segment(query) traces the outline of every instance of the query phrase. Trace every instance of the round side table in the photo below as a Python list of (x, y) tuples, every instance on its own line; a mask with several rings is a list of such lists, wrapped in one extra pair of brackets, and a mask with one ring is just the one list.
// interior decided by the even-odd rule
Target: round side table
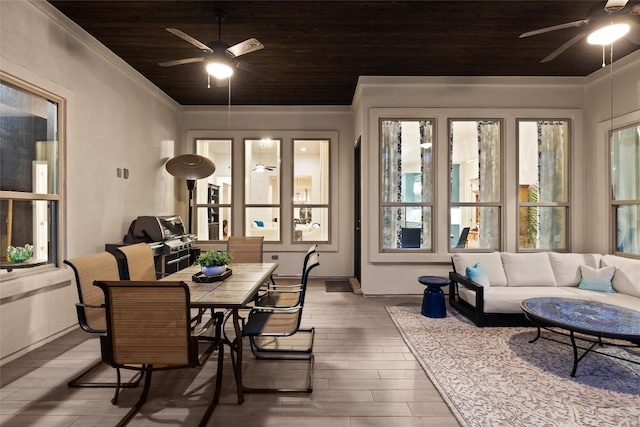
[(446, 317), (446, 308), (444, 292), (442, 291), (442, 287), (450, 284), (450, 280), (446, 278), (437, 276), (421, 276), (417, 279), (421, 284), (427, 286), (423, 295), (423, 300), (421, 313), (425, 316), (435, 318), (441, 318)]

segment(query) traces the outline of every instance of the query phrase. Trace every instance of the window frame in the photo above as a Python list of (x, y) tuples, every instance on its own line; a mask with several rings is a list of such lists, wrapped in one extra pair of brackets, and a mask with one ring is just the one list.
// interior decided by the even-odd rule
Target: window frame
[[(51, 248), (51, 259), (47, 259), (44, 267), (50, 266), (60, 267), (62, 261), (65, 257), (66, 235), (65, 229), (66, 205), (66, 99), (49, 91), (18, 78), (0, 70), (0, 82), (14, 86), (32, 95), (43, 98), (57, 105), (57, 132), (58, 152), (57, 179), (58, 185), (56, 194), (49, 194), (29, 192), (0, 190), (0, 199), (5, 200), (36, 201), (46, 201), (55, 205), (49, 209), (51, 215), (50, 222), (52, 228), (48, 242)], [(39, 269), (43, 267), (34, 267), (30, 270)]]
[[(611, 246), (611, 253), (619, 256), (640, 259), (640, 254), (636, 254), (624, 252), (618, 250), (618, 240), (617, 236), (618, 224), (618, 218), (617, 211), (620, 206), (637, 206), (640, 211), (640, 199), (622, 199), (616, 200), (613, 188), (613, 170), (612, 172), (614, 151), (613, 134), (617, 131), (633, 127), (640, 127), (640, 120), (636, 120), (616, 127), (607, 131), (609, 155), (607, 169), (609, 190), (610, 208)], [(639, 174), (640, 172), (640, 164), (639, 167)]]
[[(377, 150), (378, 148), (378, 177), (379, 183), (378, 198), (379, 202), (378, 211), (379, 216), (378, 225), (378, 250), (380, 254), (408, 254), (412, 253), (431, 254), (435, 254), (437, 250), (437, 237), (434, 233), (436, 226), (437, 209), (436, 205), (437, 197), (437, 182), (436, 178), (437, 170), (437, 154), (438, 138), (437, 117), (434, 115), (429, 117), (415, 116), (396, 116), (392, 114), (383, 114), (378, 117), (377, 129), (378, 133)], [(426, 121), (431, 123), (432, 144), (431, 149), (431, 190), (432, 196), (430, 201), (412, 202), (385, 202), (383, 193), (384, 189), (382, 184), (384, 171), (383, 164), (383, 121), (412, 122), (417, 122)], [(430, 226), (429, 233), (431, 239), (429, 247), (425, 248), (420, 247), (416, 248), (384, 248), (384, 212), (385, 208), (406, 208), (408, 207), (414, 207), (423, 209), (428, 208), (431, 212)], [(427, 229), (421, 228), (423, 232)]]
[[(448, 166), (449, 173), (448, 178), (447, 213), (447, 229), (451, 230), (451, 212), (452, 208), (498, 208), (498, 227), (497, 248), (457, 248), (452, 246), (451, 242), (448, 242), (447, 250), (451, 253), (460, 252), (485, 252), (502, 251), (505, 246), (504, 237), (505, 213), (504, 207), (505, 203), (505, 142), (506, 138), (505, 133), (505, 123), (507, 119), (504, 117), (455, 117), (448, 116), (447, 121)], [(499, 202), (451, 202), (453, 190), (452, 185), (453, 138), (452, 127), (453, 122), (486, 122), (488, 121), (500, 123), (500, 165), (498, 169), (500, 176)]]
[[(310, 138), (308, 137), (300, 138), (292, 137), (291, 142), (292, 151), (291, 158), (291, 198), (290, 196), (291, 206), (290, 213), (292, 220), (294, 217), (295, 209), (303, 207), (314, 208), (323, 208), (327, 210), (328, 223), (326, 240), (295, 240), (295, 229), (291, 234), (291, 244), (296, 245), (304, 245), (308, 246), (309, 243), (331, 243), (333, 217), (331, 209), (332, 201), (332, 165), (333, 149), (332, 138)], [(319, 203), (303, 204), (294, 201), (296, 184), (295, 181), (296, 177), (295, 173), (296, 141), (327, 141), (328, 147), (327, 170), (327, 181), (328, 195), (326, 204)], [(296, 227), (294, 223), (292, 230)]]
[[(515, 124), (516, 140), (516, 178), (515, 182), (516, 200), (516, 212), (515, 216), (516, 226), (516, 252), (529, 253), (554, 251), (552, 252), (571, 252), (571, 218), (572, 182), (571, 178), (572, 174), (572, 165), (574, 130), (574, 120), (567, 117), (558, 117), (554, 118), (546, 117), (538, 117), (534, 118), (516, 118)], [(568, 132), (566, 148), (566, 169), (565, 173), (566, 181), (566, 201), (562, 202), (521, 202), (519, 197), (520, 175), (520, 143), (521, 139), (520, 128), (520, 122), (550, 122), (553, 121), (562, 121), (567, 122), (567, 128)], [(519, 234), (520, 216), (520, 208), (529, 208), (536, 207), (565, 208), (565, 234), (564, 238), (565, 244), (565, 248), (525, 248), (520, 246)]]

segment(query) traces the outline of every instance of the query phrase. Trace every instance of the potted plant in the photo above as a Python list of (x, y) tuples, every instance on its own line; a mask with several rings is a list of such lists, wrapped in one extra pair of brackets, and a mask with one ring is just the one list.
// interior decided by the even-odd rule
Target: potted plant
[(210, 276), (219, 275), (226, 271), (227, 265), (232, 259), (232, 255), (226, 251), (221, 251), (209, 250), (209, 251), (202, 253), (194, 263), (201, 266), (203, 274)]

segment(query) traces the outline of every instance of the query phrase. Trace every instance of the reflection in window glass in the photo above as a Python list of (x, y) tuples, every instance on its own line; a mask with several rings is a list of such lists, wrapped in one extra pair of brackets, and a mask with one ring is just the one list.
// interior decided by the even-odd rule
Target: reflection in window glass
[(195, 196), (196, 225), (193, 231), (197, 235), (199, 240), (209, 240), (213, 241), (226, 240), (231, 230), (232, 171), (232, 139), (196, 139), (197, 153), (212, 160), (217, 168), (211, 176), (198, 180), (196, 185)]
[(329, 210), (330, 160), (330, 140), (307, 140), (299, 139), (293, 141), (294, 158), (293, 169), (293, 242), (328, 242), (330, 226)]
[(432, 236), (433, 182), (433, 135), (434, 121), (415, 119), (381, 119), (380, 124), (381, 145), (380, 149), (381, 157), (381, 243), (383, 251), (412, 249), (433, 250)]
[(613, 198), (612, 202), (614, 213), (613, 218), (615, 222), (614, 226), (616, 231), (615, 240), (615, 252), (634, 255), (640, 255), (640, 123), (625, 128), (614, 131), (611, 136), (611, 178)]
[(570, 122), (566, 120), (518, 120), (518, 165), (519, 177), (518, 200), (519, 232), (518, 249), (559, 250), (567, 250), (567, 240), (568, 182), (569, 134)]
[(501, 212), (501, 156), (502, 124), (501, 120), (450, 120), (449, 132), (450, 148), (450, 180), (451, 184), (450, 201), (450, 250), (481, 249), (500, 250)]
[(281, 241), (279, 221), (281, 216), (280, 212), (281, 152), (281, 140), (265, 138), (263, 139), (248, 139), (244, 141), (245, 147), (245, 236), (264, 236), (264, 241)]
[(58, 264), (60, 246), (59, 237), (61, 197), (60, 192), (61, 173), (60, 168), (60, 128), (59, 117), (62, 100), (52, 95), (36, 89), (23, 89), (26, 85), (13, 78), (0, 73), (0, 216), (2, 223), (0, 230), (0, 257), (5, 260), (7, 246), (22, 246), (29, 244), (33, 246), (33, 259), (45, 260), (49, 263)]

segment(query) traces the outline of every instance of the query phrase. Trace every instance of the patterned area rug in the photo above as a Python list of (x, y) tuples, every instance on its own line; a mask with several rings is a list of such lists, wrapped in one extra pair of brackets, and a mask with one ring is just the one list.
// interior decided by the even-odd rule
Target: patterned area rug
[[(453, 310), (449, 310), (446, 318), (436, 319), (421, 316), (419, 307), (386, 307), (405, 341), (460, 423), (467, 427), (484, 426), (526, 427), (539, 426), (562, 427), (584, 426), (605, 427), (640, 427), (640, 365), (593, 353), (588, 354), (579, 364), (575, 378), (570, 377), (573, 360), (573, 353), (571, 347), (543, 339), (529, 343), (535, 336), (535, 328), (478, 328)], [(601, 351), (639, 361), (640, 354), (616, 347), (606, 347)]]

